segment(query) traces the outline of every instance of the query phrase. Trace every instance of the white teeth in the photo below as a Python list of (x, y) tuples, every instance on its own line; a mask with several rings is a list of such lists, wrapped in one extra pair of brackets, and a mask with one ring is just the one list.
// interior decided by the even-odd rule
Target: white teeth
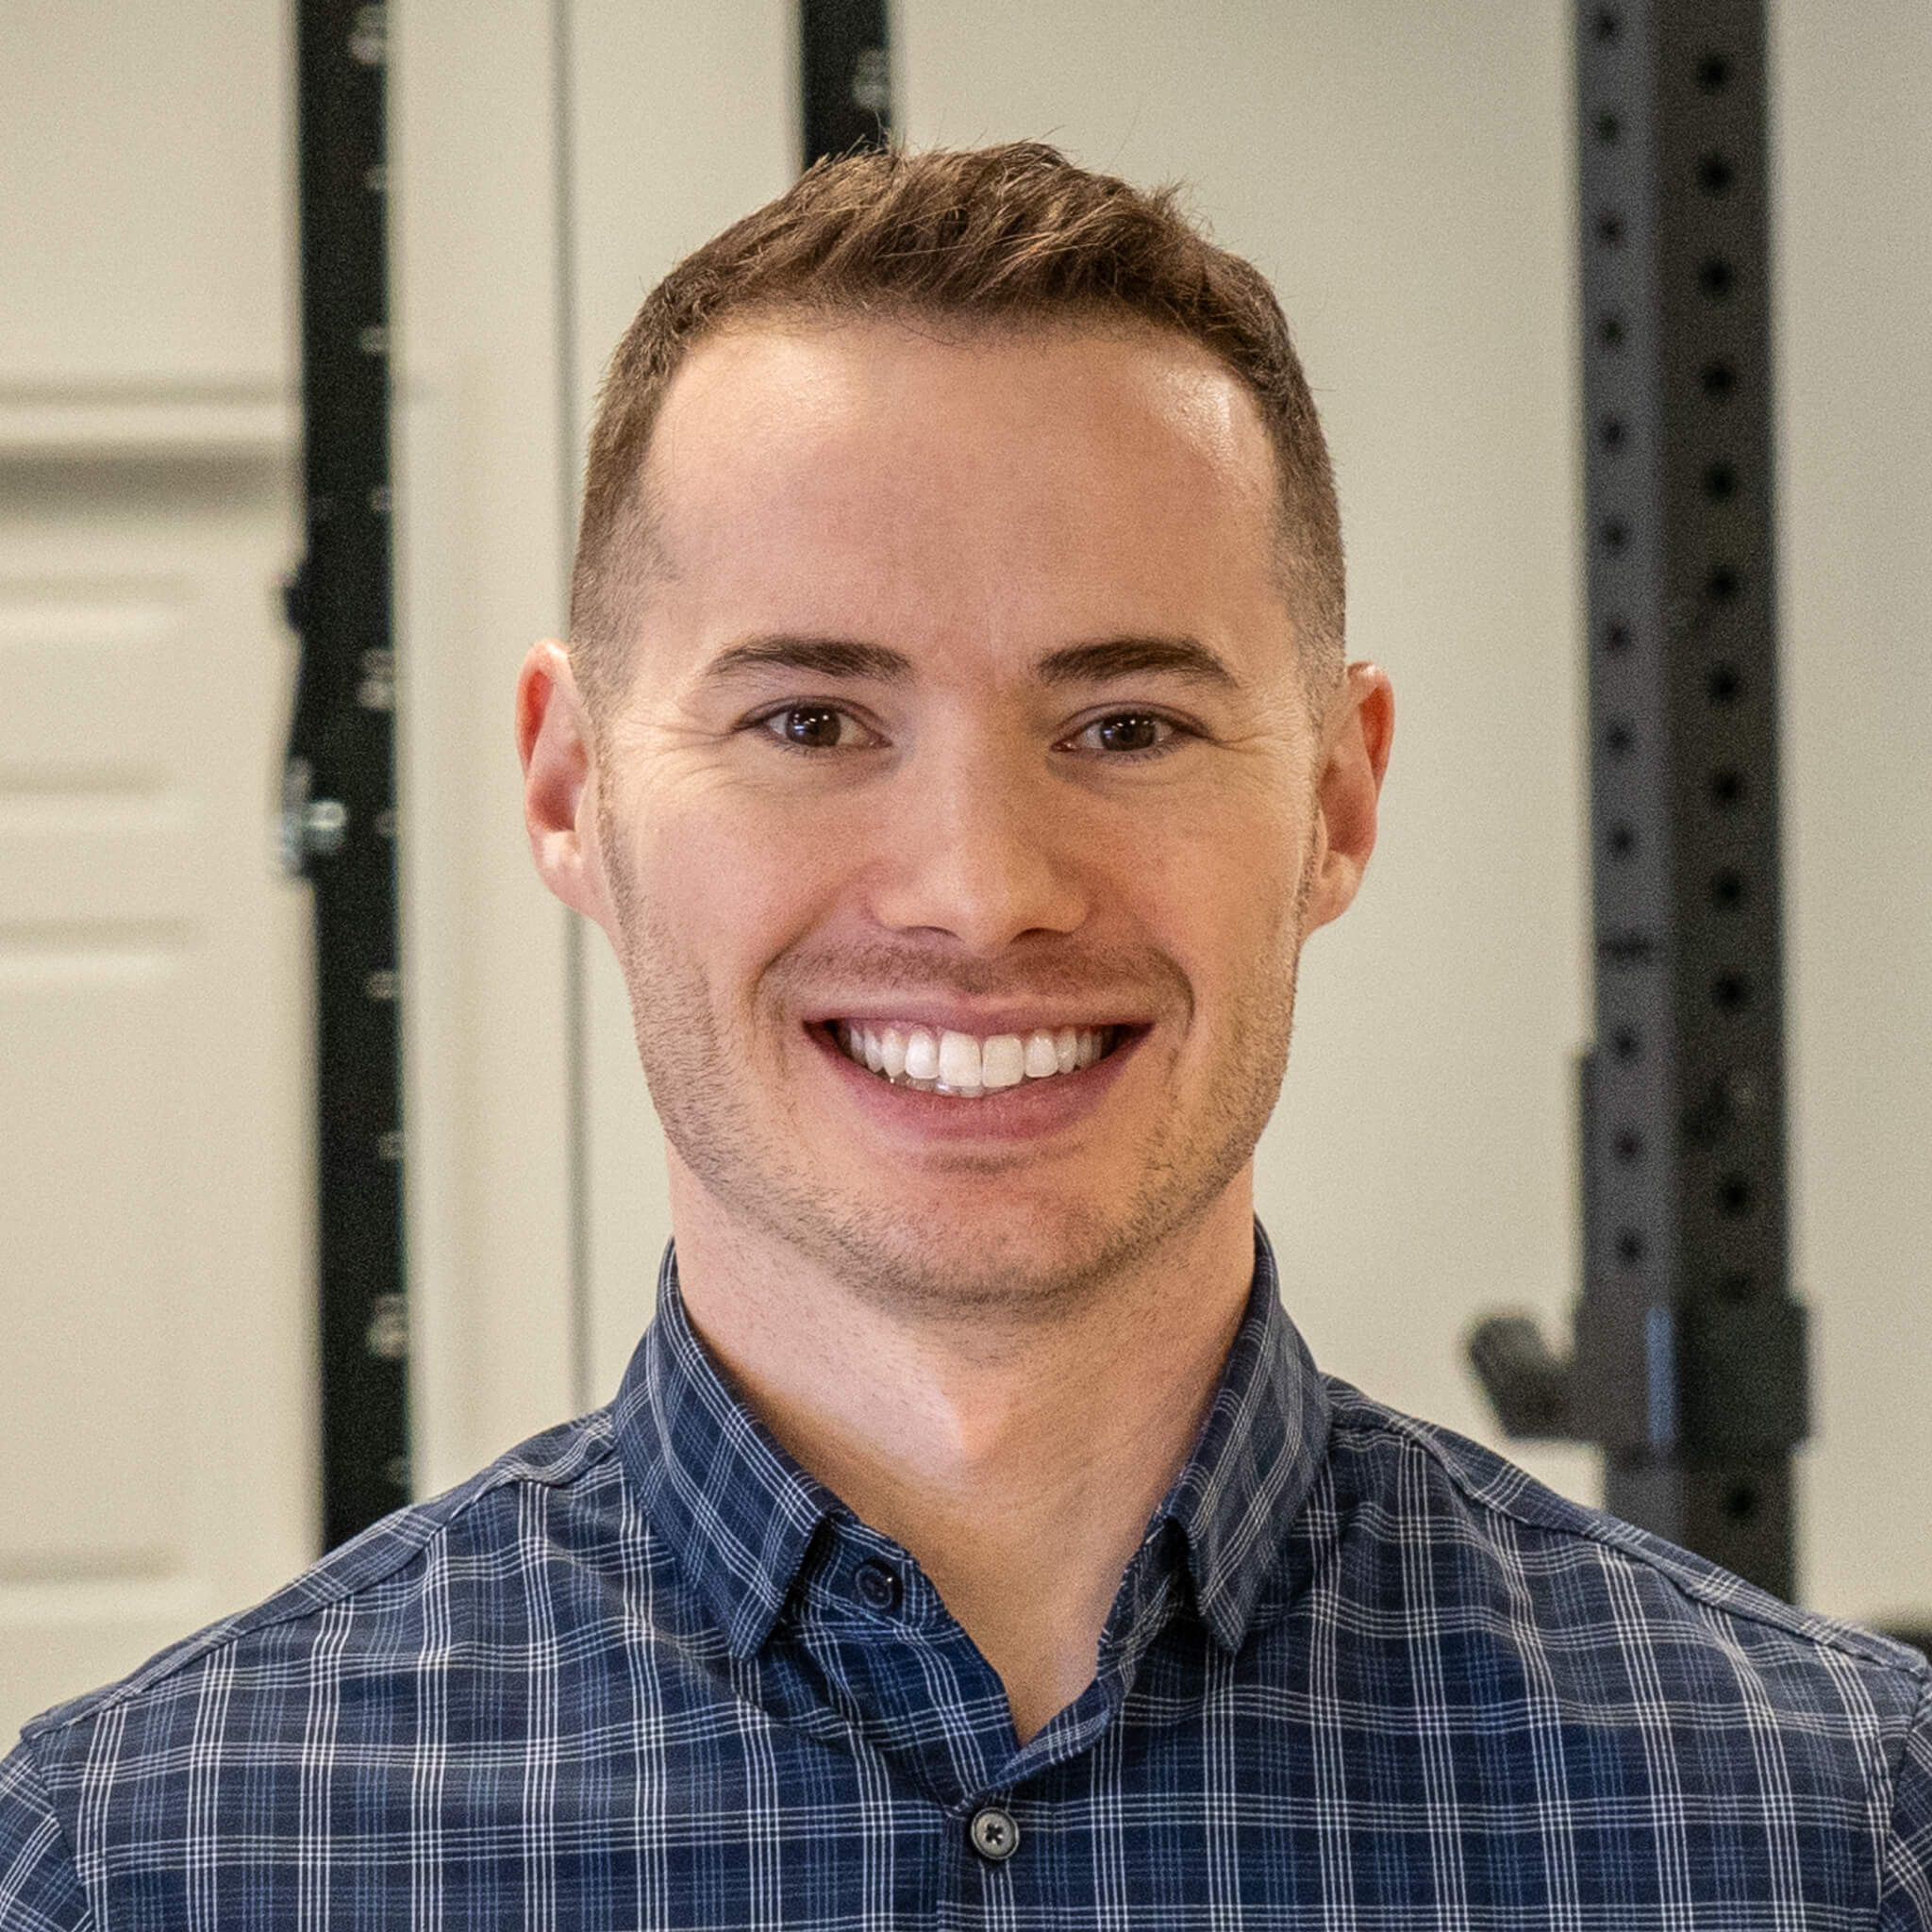
[(906, 1046), (905, 1075), (911, 1080), (932, 1079), (938, 1077), (940, 1071), (939, 1044), (932, 1034), (923, 1027), (913, 1027), (908, 1033)]
[(1024, 1049), (1018, 1035), (1005, 1034), (988, 1038), (981, 1048), (982, 1070), (980, 1082), (988, 1091), (1019, 1085), (1025, 1076)]
[(939, 1078), (943, 1085), (958, 1090), (982, 1086), (982, 1055), (979, 1041), (972, 1036), (947, 1029), (941, 1034), (938, 1052)]
[(1110, 1036), (1108, 1028), (1036, 1029), (1024, 1035), (1009, 1033), (980, 1039), (956, 1030), (839, 1022), (832, 1029), (847, 1057), (895, 1084), (968, 1098), (1086, 1068), (1102, 1057)]

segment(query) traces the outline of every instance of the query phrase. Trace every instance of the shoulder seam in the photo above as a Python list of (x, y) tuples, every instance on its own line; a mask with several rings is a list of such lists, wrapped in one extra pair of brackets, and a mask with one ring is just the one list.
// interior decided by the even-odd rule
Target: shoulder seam
[(74, 1709), (62, 1705), (23, 1725), (21, 1737), (30, 1744), (82, 1724), (166, 1684), (181, 1671), (208, 1658), (241, 1639), (329, 1610), (341, 1602), (385, 1582), (429, 1550), (486, 1497), (521, 1484), (556, 1489), (581, 1476), (609, 1457), (616, 1444), (613, 1431), (563, 1474), (552, 1475), (514, 1463), (516, 1449), (432, 1503), (407, 1507), (426, 1512), (437, 1502), (463, 1498), (441, 1516), (418, 1518), (427, 1524), (420, 1539), (403, 1541), (391, 1563), (352, 1582), (331, 1582), (327, 1591), (311, 1599), (270, 1609), (302, 1580), (298, 1575), (263, 1601), (226, 1617), (183, 1640), (180, 1652), (151, 1675), (143, 1664), (120, 1681), (72, 1701)]
[[(1388, 1408), (1351, 1390), (1341, 1402), (1332, 1401), (1332, 1426), (1363, 1434), (1388, 1434), (1426, 1455), (1470, 1505), (1541, 1533), (1576, 1538), (1646, 1568), (1689, 1601), (1806, 1642), (1829, 1647), (1862, 1664), (1898, 1673), (1907, 1680), (1932, 1686), (1932, 1669), (1910, 1657), (1878, 1653), (1876, 1645), (1886, 1641), (1874, 1637), (1871, 1649), (1857, 1641), (1861, 1634), (1845, 1624), (1765, 1598), (1765, 1604), (1787, 1614), (1771, 1614), (1755, 1603), (1724, 1600), (1705, 1580), (1674, 1567), (1664, 1553), (1615, 1534), (1617, 1520), (1559, 1496), (1556, 1499), (1578, 1513), (1575, 1521), (1564, 1524), (1540, 1520), (1510, 1506), (1507, 1501), (1478, 1491), (1445, 1452), (1433, 1427)], [(1633, 1537), (1647, 1538), (1649, 1533), (1628, 1524)]]

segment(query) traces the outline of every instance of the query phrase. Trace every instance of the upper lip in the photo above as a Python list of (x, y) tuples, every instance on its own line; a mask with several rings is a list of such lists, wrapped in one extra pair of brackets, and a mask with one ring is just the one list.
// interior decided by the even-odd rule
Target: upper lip
[(1091, 1030), (1144, 1024), (1142, 1018), (1091, 1006), (1076, 1011), (1061, 1007), (972, 1008), (908, 997), (892, 1003), (867, 1002), (825, 1010), (816, 1022), (827, 1025), (841, 1021), (860, 1025), (920, 1025), (936, 1032), (948, 1031), (982, 1038), (1009, 1034), (1024, 1036), (1036, 1031)]

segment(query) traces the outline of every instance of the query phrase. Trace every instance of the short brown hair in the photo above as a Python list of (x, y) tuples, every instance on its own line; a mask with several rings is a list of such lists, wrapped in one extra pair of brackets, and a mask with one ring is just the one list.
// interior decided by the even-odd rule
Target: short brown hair
[(1322, 691), (1342, 664), (1344, 575), (1338, 507), (1324, 438), (1281, 309), (1266, 279), (1251, 263), (1214, 245), (1178, 210), (1174, 188), (1151, 193), (1078, 167), (1045, 143), (1019, 142), (974, 150), (866, 152), (818, 164), (787, 192), (682, 259), (650, 293), (614, 352), (603, 383), (590, 444), (571, 596), (572, 656), (592, 708), (619, 683), (651, 539), (644, 470), (651, 432), (670, 384), (691, 349), (709, 334), (762, 315), (832, 319), (894, 315), (992, 325), (1141, 321), (1202, 343), (1254, 394), (1277, 456), (1282, 575), (1307, 690)]

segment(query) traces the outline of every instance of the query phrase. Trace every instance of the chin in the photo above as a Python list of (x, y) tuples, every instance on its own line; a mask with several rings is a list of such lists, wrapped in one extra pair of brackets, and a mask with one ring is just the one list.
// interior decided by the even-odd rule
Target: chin
[(999, 1326), (1063, 1318), (1098, 1295), (1118, 1294), (1124, 1275), (1184, 1228), (1200, 1223), (1224, 1191), (1230, 1174), (1185, 1203), (1152, 1199), (1142, 1187), (1116, 1185), (1107, 1192), (1017, 1204), (1010, 1186), (966, 1190), (980, 1199), (961, 1201), (958, 1184), (888, 1200), (841, 1192), (830, 1186), (803, 1191), (782, 1216), (772, 1215), (773, 1195), (763, 1190), (760, 1217), (770, 1233), (808, 1258), (855, 1296), (881, 1311), (927, 1323), (952, 1321)]
[(870, 1299), (932, 1317), (952, 1313), (961, 1317), (1019, 1319), (1060, 1313), (1085, 1298), (1112, 1274), (1121, 1231), (1095, 1224), (1098, 1218), (1087, 1212), (1038, 1218), (990, 1240), (983, 1221), (958, 1226), (926, 1224), (916, 1231), (902, 1224), (876, 1229), (873, 1240), (846, 1238), (840, 1248), (840, 1266), (848, 1284)]

